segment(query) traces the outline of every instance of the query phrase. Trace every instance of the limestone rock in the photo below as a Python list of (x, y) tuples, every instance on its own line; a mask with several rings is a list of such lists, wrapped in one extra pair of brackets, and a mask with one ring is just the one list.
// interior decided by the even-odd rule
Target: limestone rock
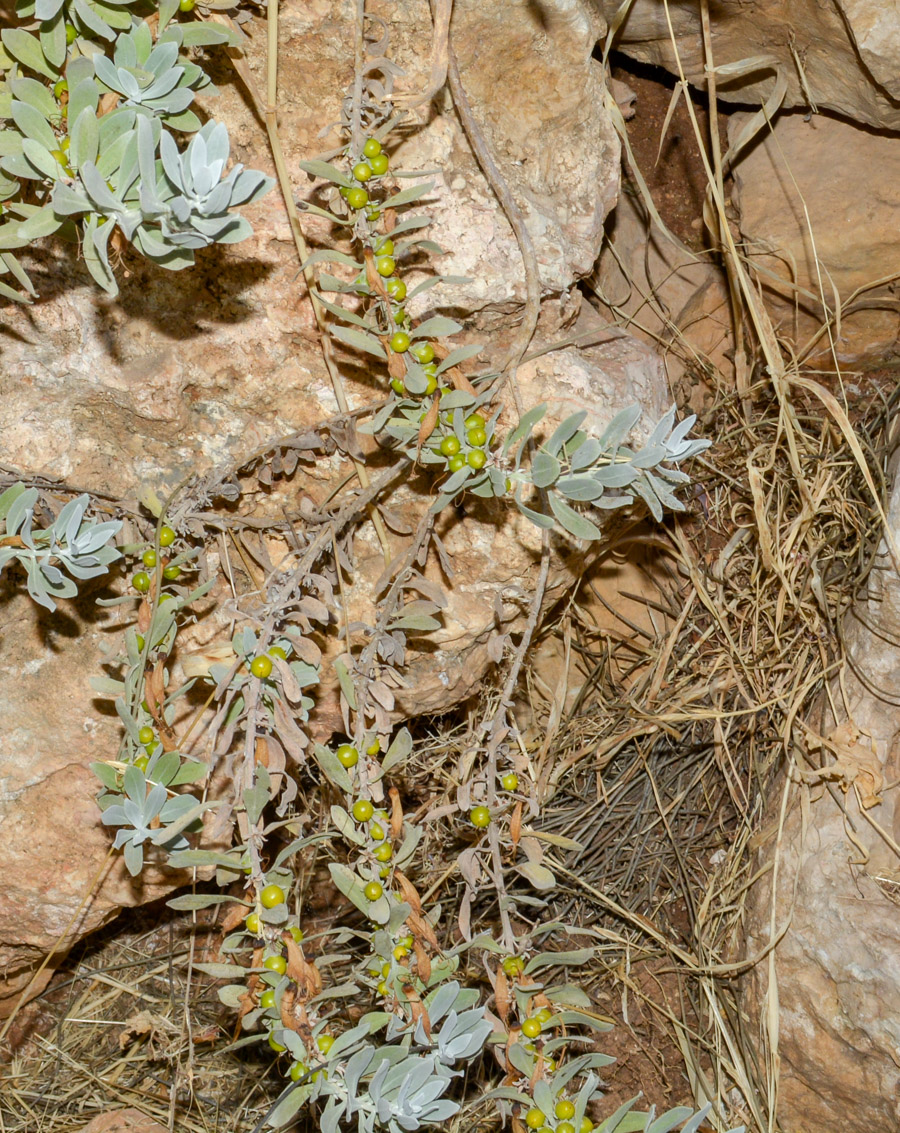
[[(795, 795), (778, 849), (773, 838), (761, 851), (761, 865), (778, 858), (778, 889), (774, 911), (777, 930), (790, 926), (774, 952), (780, 1009), (781, 1125), (795, 1133), (817, 1133), (838, 1123), (848, 1133), (894, 1133), (900, 1124), (900, 923), (897, 913), (900, 861), (895, 848), (900, 841), (900, 708), (896, 695), (900, 673), (900, 658), (895, 643), (900, 635), (900, 578), (886, 553), (881, 555), (869, 578), (870, 597), (863, 601), (845, 628), (854, 665), (845, 674), (849, 716), (831, 735), (833, 749), (815, 753), (815, 764), (843, 762), (848, 767), (847, 792), (835, 787), (846, 817), (822, 787), (811, 787), (807, 815)], [(746, 956), (758, 955), (769, 941), (771, 869), (754, 888), (748, 906)], [(767, 984), (766, 961), (754, 968), (746, 989), (745, 1006), (750, 1013), (759, 1009)], [(895, 533), (900, 525), (900, 488), (894, 487), (888, 520)], [(882, 800), (861, 812), (869, 791)], [(777, 821), (778, 801), (770, 816)]]
[[(760, 103), (772, 92), (777, 72), (786, 84), (785, 106), (830, 110), (870, 126), (900, 129), (900, 105), (897, 101), (900, 66), (900, 37), (896, 3), (882, 0), (835, 0), (835, 4), (809, 0), (795, 0), (789, 5), (777, 0), (723, 0), (710, 6), (713, 63), (718, 66), (764, 56), (768, 61), (751, 74), (719, 85), (718, 94), (725, 101)], [(699, 5), (685, 0), (664, 5), (655, 0), (634, 0), (616, 40), (620, 50), (637, 59), (678, 73), (667, 17), (669, 13), (680, 62), (689, 81), (705, 90), (704, 57)], [(620, 5), (617, 0), (599, 0), (600, 12), (611, 21)]]
[(607, 224), (607, 240), (592, 278), (601, 311), (609, 319), (627, 327), (629, 332), (651, 345), (656, 345), (664, 358), (669, 384), (674, 390), (684, 381), (687, 389), (710, 366), (727, 381), (733, 377), (733, 335), (727, 290), (721, 269), (705, 255), (696, 254), (658, 229), (641, 201), (631, 193), (623, 192)]
[[(900, 326), (895, 300), (885, 286), (867, 292), (854, 303), (850, 301), (855, 291), (897, 271), (900, 253), (896, 216), (900, 201), (900, 152), (896, 139), (819, 115), (807, 121), (800, 115), (782, 115), (776, 120), (774, 135), (768, 134), (736, 165), (734, 199), (739, 211), (741, 233), (752, 261), (777, 277), (763, 276), (761, 282), (778, 332), (801, 348), (823, 324), (822, 293), (829, 309), (835, 310), (835, 291), (843, 304), (839, 330), (835, 328), (835, 349), (841, 363), (881, 359), (894, 348)], [(735, 136), (748, 117), (737, 113), (729, 122), (729, 136)], [(814, 349), (814, 356), (828, 351), (829, 338), (823, 335)], [(853, 169), (866, 171), (848, 187), (847, 172)], [(800, 289), (796, 312), (791, 281)]]

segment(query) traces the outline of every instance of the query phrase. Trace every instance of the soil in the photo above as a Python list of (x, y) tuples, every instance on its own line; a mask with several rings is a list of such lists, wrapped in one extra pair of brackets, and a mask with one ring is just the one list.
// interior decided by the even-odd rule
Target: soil
[[(666, 119), (677, 82), (674, 77), (660, 68), (640, 63), (614, 52), (610, 59), (612, 78), (626, 85), (635, 93), (634, 115), (628, 122), (628, 136), (635, 160), (663, 220), (673, 233), (690, 247), (701, 247), (701, 221), (707, 178), (694, 127), (683, 98), (679, 95), (677, 105), (667, 126)], [(705, 96), (691, 89), (691, 105), (706, 147), (708, 142), (710, 126), (708, 104)], [(718, 117), (720, 146), (723, 153), (727, 147), (726, 135), (727, 113), (720, 105)]]

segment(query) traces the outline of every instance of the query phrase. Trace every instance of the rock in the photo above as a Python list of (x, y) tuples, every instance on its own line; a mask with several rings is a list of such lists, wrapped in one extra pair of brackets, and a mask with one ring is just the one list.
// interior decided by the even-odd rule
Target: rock
[(130, 1107), (108, 1111), (97, 1115), (86, 1125), (81, 1127), (78, 1133), (166, 1133), (166, 1127), (137, 1109)]
[[(89, 767), (90, 761), (112, 757), (119, 746), (117, 718), (102, 710), (88, 683), (110, 642), (117, 619), (112, 611), (98, 616), (92, 593), (67, 604), (65, 611), (50, 616), (22, 593), (15, 593), (7, 572), (0, 583), (3, 617), (0, 693), (6, 722), (0, 754), (0, 836), (4, 849), (0, 871), (0, 965), (5, 977), (0, 989), (0, 1016), (7, 1014), (44, 956), (62, 940), (59, 960), (73, 943), (112, 919), (121, 908), (152, 900), (190, 880), (189, 872), (148, 868), (137, 883), (130, 878), (119, 853), (113, 856), (98, 886), (96, 882), (110, 846), (109, 830), (101, 826), (94, 798), (99, 786)], [(52, 964), (29, 994), (37, 994), (53, 974)]]
[[(775, 839), (780, 798), (774, 799), (770, 814), (772, 836), (760, 853), (760, 867), (777, 863), (778, 885), (774, 919), (777, 930), (788, 929), (773, 953), (778, 984), (781, 1073), (779, 1123), (797, 1133), (817, 1133), (838, 1123), (848, 1133), (895, 1133), (900, 1123), (900, 931), (897, 904), (900, 881), (900, 792), (900, 711), (895, 694), (900, 674), (900, 657), (894, 644), (900, 635), (900, 578), (886, 553), (881, 555), (868, 579), (869, 594), (844, 629), (853, 662), (844, 675), (849, 718), (829, 731), (830, 747), (821, 750), (806, 742), (811, 762), (802, 762), (804, 806), (795, 787), (781, 838)], [(771, 869), (765, 869), (748, 902), (746, 957), (758, 956), (770, 941)], [(764, 1014), (763, 997), (767, 987), (767, 961), (754, 967), (743, 998), (750, 1015)], [(808, 769), (830, 764), (834, 793), (847, 817)], [(900, 490), (895, 484), (887, 520), (894, 531), (900, 522)], [(835, 703), (844, 703), (836, 688)]]
[[(779, 115), (773, 135), (768, 133), (734, 168), (734, 199), (740, 215), (740, 228), (751, 262), (776, 275), (760, 278), (778, 333), (792, 342), (798, 351), (822, 325), (823, 309), (819, 297), (823, 290), (828, 309), (834, 310), (836, 291), (843, 306), (839, 332), (835, 329), (835, 351), (841, 363), (878, 361), (894, 349), (900, 328), (900, 317), (888, 284), (865, 293), (857, 303), (850, 302), (856, 290), (896, 272), (900, 247), (895, 215), (900, 204), (900, 154), (895, 139), (820, 114), (807, 121), (800, 115)], [(748, 116), (738, 113), (729, 120), (729, 138), (739, 132)], [(822, 335), (812, 356), (828, 354), (829, 339)], [(866, 170), (848, 192), (847, 170)], [(791, 280), (802, 290), (796, 312)], [(877, 296), (886, 297), (884, 309), (877, 307)]]
[[(734, 379), (732, 323), (727, 290), (721, 269), (707, 257), (670, 238), (654, 224), (635, 191), (622, 193), (607, 225), (607, 239), (591, 281), (602, 314), (652, 346), (657, 345), (664, 359), (670, 387), (690, 391), (692, 384), (701, 385), (708, 367), (713, 367), (726, 381)], [(691, 406), (696, 412), (703, 409), (702, 398)]]
[[(778, 75), (786, 85), (785, 106), (832, 111), (867, 125), (895, 130), (900, 128), (897, 76), (900, 72), (900, 37), (895, 6), (879, 0), (839, 0), (825, 5), (817, 0), (796, 0), (788, 6), (779, 0), (723, 0), (710, 6), (713, 62), (717, 67), (763, 56), (770, 61), (745, 77), (719, 82), (718, 93), (722, 101), (761, 103), (771, 94)], [(699, 6), (695, 4), (662, 5), (655, 0), (634, 0), (617, 36), (616, 47), (634, 58), (679, 73), (666, 16), (670, 15), (678, 56), (688, 81), (705, 90), (705, 66)], [(620, 5), (617, 0), (600, 0), (599, 7), (604, 18), (611, 21)]]
[[(42, 300), (28, 309), (7, 305), (0, 314), (4, 392), (0, 412), (4, 467), (61, 479), (115, 499), (136, 499), (143, 486), (164, 494), (190, 474), (237, 463), (271, 438), (310, 428), (336, 411), (297, 265), (285, 211), (277, 190), (244, 211), (255, 228), (250, 241), (200, 252), (196, 269), (170, 274), (126, 252), (120, 269), (121, 295), (113, 302), (98, 295), (68, 249), (55, 244), (31, 253), (31, 269)], [(0, 955), (10, 997), (21, 988), (77, 910), (108, 850), (110, 833), (99, 825), (89, 761), (111, 757), (118, 747), (117, 719), (93, 704), (87, 680), (98, 671), (123, 609), (100, 614), (88, 596), (48, 619), (4, 579), (4, 649), (0, 670), (0, 701), (17, 727), (5, 737), (0, 805), (0, 905), (5, 913)], [(546, 300), (542, 329), (549, 335), (573, 322), (580, 304), (569, 292), (595, 259), (618, 184), (618, 143), (603, 108), (600, 65), (591, 58), (600, 23), (566, 0), (542, 6), (540, 17), (528, 0), (500, 6), (457, 0), (453, 29), (465, 86), (534, 236)], [(485, 674), (489, 634), (521, 625), (530, 597), (538, 544), (535, 531), (513, 511), (472, 506), (470, 526), (448, 512), (438, 523), (459, 573), (438, 649), (411, 656), (408, 688), (400, 694), (403, 712), (443, 711), (470, 693)], [(513, 336), (525, 291), (518, 248), (445, 100), (422, 111), (396, 157), (411, 168), (438, 165), (432, 204), (443, 272), (473, 275), (472, 285), (426, 298), (432, 308), (445, 301), (486, 334), (485, 366), (498, 357)], [(318, 156), (334, 141), (320, 132), (338, 119), (348, 79), (351, 8), (316, 0), (294, 0), (281, 6), (280, 133), (299, 196), (320, 192), (297, 170), (300, 159)], [(527, 399), (547, 397), (559, 413), (584, 404), (603, 420), (636, 397), (657, 417), (665, 406), (664, 375), (649, 349), (631, 340), (592, 352), (567, 351), (545, 356), (520, 375)], [(151, 871), (133, 883), (116, 856), (103, 885), (77, 915), (69, 946), (126, 906), (158, 897), (185, 878)], [(419, 92), (427, 85), (431, 28), (428, 0), (412, 0), (387, 12), (391, 54), (405, 68), (404, 89)], [(249, 484), (239, 507), (297, 508), (298, 495), (323, 503), (351, 470), (344, 456), (318, 459), (272, 489)], [(217, 58), (221, 96), (203, 107), (229, 124), (235, 161), (270, 170), (265, 136), (223, 58)], [(384, 567), (382, 553), (365, 525), (355, 545), (356, 579), (347, 603), (362, 620), (372, 620), (371, 588)], [(372, 374), (354, 358), (343, 370), (351, 406), (373, 401)], [(554, 586), (569, 584), (582, 559), (561, 537), (554, 544)], [(341, 723), (326, 685), (314, 726), (322, 739)], [(264, 89), (264, 35), (247, 43), (247, 63), (257, 85)], [(223, 632), (213, 617), (185, 634), (185, 648)], [(425, 504), (412, 481), (396, 504), (418, 517)], [(327, 235), (320, 222), (303, 220), (312, 245)]]

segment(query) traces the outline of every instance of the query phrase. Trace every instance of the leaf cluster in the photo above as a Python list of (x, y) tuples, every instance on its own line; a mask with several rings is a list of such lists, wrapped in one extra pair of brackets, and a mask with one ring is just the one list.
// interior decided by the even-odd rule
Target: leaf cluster
[[(211, 120), (203, 126), (191, 107), (197, 91), (215, 93), (206, 72), (187, 55), (191, 48), (233, 43), (233, 32), (206, 22), (170, 23), (178, 4), (161, 3), (156, 41), (147, 22), (132, 15), (126, 1), (104, 4), (94, 0), (72, 0), (72, 5), (42, 0), (19, 8), (19, 16), (35, 15), (40, 22), (37, 32), (21, 28), (4, 29), (0, 51), (0, 209), (0, 261), (23, 291), (0, 282), (0, 293), (21, 301), (36, 293), (13, 252), (56, 232), (79, 240), (87, 267), (96, 282), (111, 296), (118, 292), (109, 256), (114, 234), (166, 269), (179, 270), (193, 263), (195, 250), (210, 244), (238, 242), (252, 233), (248, 222), (233, 210), (258, 199), (275, 184), (272, 179), (238, 165), (227, 171), (230, 149), (226, 126)], [(77, 19), (81, 34), (67, 44), (65, 15)], [(194, 135), (183, 151), (175, 136), (187, 133)]]

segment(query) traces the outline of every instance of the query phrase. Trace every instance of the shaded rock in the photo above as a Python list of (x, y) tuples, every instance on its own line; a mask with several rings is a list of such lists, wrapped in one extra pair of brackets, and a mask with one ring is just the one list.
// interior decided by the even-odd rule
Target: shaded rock
[[(900, 37), (895, 6), (879, 0), (837, 0), (826, 5), (815, 0), (797, 0), (789, 5), (776, 0), (723, 0), (711, 6), (712, 59), (716, 67), (764, 56), (770, 61), (749, 75), (719, 85), (718, 94), (725, 101), (762, 103), (773, 90), (777, 72), (786, 84), (785, 106), (830, 110), (871, 126), (900, 129), (900, 105), (897, 100), (897, 76), (900, 72)], [(670, 16), (679, 58), (688, 81), (705, 90), (705, 66), (699, 5), (688, 0), (663, 5), (654, 0), (635, 0), (623, 23), (616, 43), (620, 50), (643, 62), (659, 65), (678, 73), (667, 16)], [(600, 0), (600, 12), (611, 21), (620, 5), (616, 0)]]
[[(896, 301), (886, 284), (851, 300), (856, 291), (897, 271), (900, 255), (896, 216), (900, 201), (900, 149), (895, 138), (819, 115), (808, 121), (798, 114), (778, 117), (773, 134), (768, 134), (735, 165), (733, 198), (739, 211), (741, 234), (752, 262), (769, 273), (760, 278), (778, 332), (800, 350), (822, 325), (824, 311), (821, 296), (830, 311), (836, 310), (836, 291), (842, 307), (840, 326), (834, 325), (835, 351), (840, 362), (879, 360), (894, 350), (900, 325)], [(748, 117), (738, 113), (729, 120), (729, 137), (734, 137)], [(829, 338), (823, 334), (813, 348), (813, 357), (828, 352)], [(849, 170), (865, 170), (865, 175), (848, 182)]]
[[(838, 1122), (849, 1133), (894, 1133), (900, 1124), (900, 923), (897, 913), (900, 885), (900, 706), (896, 692), (900, 678), (900, 578), (886, 553), (881, 555), (868, 580), (869, 594), (847, 620), (845, 631), (853, 663), (844, 676), (849, 717), (829, 733), (825, 747), (816, 747), (805, 729), (802, 742), (809, 759), (798, 762), (804, 786), (793, 790), (781, 840), (776, 840), (779, 799), (770, 807), (770, 839), (760, 852), (760, 865), (778, 865), (774, 916), (776, 932), (788, 927), (774, 952), (778, 988), (781, 1072), (780, 1119), (783, 1126), (799, 1133), (819, 1133)], [(748, 906), (746, 956), (758, 956), (770, 940), (771, 868), (753, 888)], [(744, 994), (747, 1012), (764, 1016), (763, 998), (768, 985), (766, 960), (754, 967)], [(900, 521), (900, 488), (894, 487), (888, 521), (895, 531)], [(825, 765), (833, 792), (827, 793), (812, 768)], [(835, 703), (842, 704), (840, 690), (835, 689)]]
[[(734, 380), (733, 333), (727, 288), (720, 268), (704, 253), (697, 253), (663, 233), (652, 221), (644, 205), (633, 189), (622, 193), (607, 225), (607, 239), (591, 281), (602, 313), (640, 339), (657, 348), (664, 359), (669, 383), (673, 389), (685, 388), (688, 401), (692, 384), (700, 384), (710, 367), (728, 381)], [(699, 403), (691, 403), (695, 410), (702, 409), (702, 396)]]
[(96, 1115), (88, 1124), (80, 1128), (79, 1133), (165, 1133), (166, 1127), (137, 1109), (130, 1107), (109, 1111)]

